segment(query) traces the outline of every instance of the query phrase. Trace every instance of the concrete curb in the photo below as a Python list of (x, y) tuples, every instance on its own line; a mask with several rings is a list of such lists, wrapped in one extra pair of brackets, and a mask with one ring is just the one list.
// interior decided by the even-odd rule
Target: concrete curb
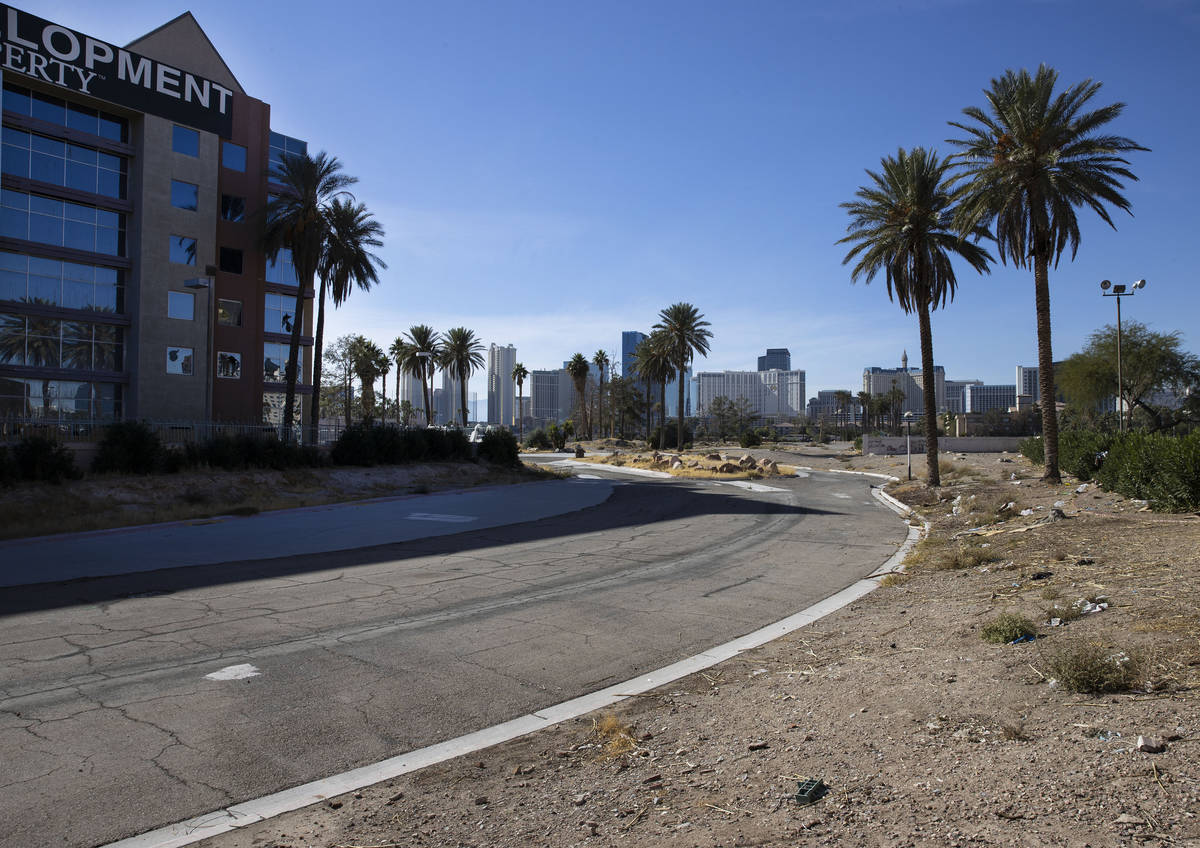
[[(178, 848), (390, 779), (487, 748), (618, 703), (706, 669), (800, 629), (851, 604), (878, 588), (883, 575), (902, 569), (903, 558), (924, 532), (910, 525), (905, 542), (879, 569), (836, 593), (792, 615), (743, 636), (651, 672), (583, 696), (563, 702), (466, 735), (342, 773), (231, 806), (106, 845), (98, 848)], [(871, 489), (876, 498), (902, 516), (911, 512), (910, 508), (876, 488)]]

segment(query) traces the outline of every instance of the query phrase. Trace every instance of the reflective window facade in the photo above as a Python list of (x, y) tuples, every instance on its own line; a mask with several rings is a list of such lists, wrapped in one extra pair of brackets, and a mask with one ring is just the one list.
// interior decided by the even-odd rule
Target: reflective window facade
[(271, 175), (275, 175), (285, 156), (292, 155), (302, 155), (307, 153), (307, 142), (287, 136), (272, 131), (269, 135), (269, 166)]
[(126, 198), (126, 159), (91, 148), (9, 127), (3, 127), (3, 149), (0, 158), (4, 173), (78, 190), (120, 199)]
[[(269, 342), (264, 344), (263, 369), (263, 377), (266, 382), (283, 383), (289, 350), (289, 345), (281, 343), (273, 343)], [(303, 350), (298, 353), (298, 360), (302, 360)], [(298, 379), (298, 383), (303, 381)]]
[(123, 366), (124, 329), (118, 326), (88, 322), (0, 312), (0, 364), (119, 372)]
[(291, 333), (293, 328), (293, 322), (296, 306), (296, 298), (269, 292), (264, 295), (264, 328), (265, 332), (284, 333)]
[(241, 354), (232, 352), (219, 351), (217, 357), (217, 377), (227, 379), (239, 379), (241, 376)]
[(0, 300), (24, 302), (103, 312), (120, 313), (124, 311), (124, 272), (115, 268), (34, 257), (0, 250)]
[(189, 237), (176, 235), (170, 235), (169, 262), (196, 266), (197, 239)]
[(173, 127), (172, 148), (174, 152), (194, 157), (199, 157), (199, 131), (176, 125)]
[(222, 166), (228, 169), (241, 172), (245, 172), (246, 168), (247, 154), (247, 150), (245, 146), (239, 145), (229, 141), (222, 141)]
[(219, 267), (221, 271), (234, 274), (243, 274), (243, 251), (235, 248), (221, 247), (219, 250)]
[(172, 180), (170, 198), (172, 206), (185, 210), (196, 211), (198, 207), (198, 186), (191, 183), (176, 180)]
[(168, 291), (168, 318), (190, 321), (194, 319), (195, 296), (191, 293), (184, 292)]
[(40, 93), (36, 93), (15, 84), (5, 83), (3, 94), (3, 109), (101, 137), (116, 142), (128, 142), (128, 124), (125, 119), (111, 114)]
[(32, 378), (16, 378), (0, 376), (0, 418), (9, 417), (21, 418), (110, 420), (122, 417), (122, 386), (114, 383), (86, 382)]
[(221, 215), (223, 220), (234, 222), (240, 222), (244, 220), (245, 216), (246, 200), (242, 197), (222, 194), (221, 199)]
[(266, 282), (291, 285), (297, 285), (297, 277), (290, 250), (285, 248), (280, 250), (274, 259), (268, 256), (266, 264), (265, 276)]
[(115, 256), (123, 256), (125, 251), (125, 214), (32, 194), (5, 189), (0, 194), (0, 234), (9, 237)]
[(166, 373), (185, 376), (193, 375), (193, 348), (168, 346), (166, 350)]
[(217, 323), (224, 326), (238, 327), (242, 326), (242, 302), (237, 300), (225, 299), (217, 299)]

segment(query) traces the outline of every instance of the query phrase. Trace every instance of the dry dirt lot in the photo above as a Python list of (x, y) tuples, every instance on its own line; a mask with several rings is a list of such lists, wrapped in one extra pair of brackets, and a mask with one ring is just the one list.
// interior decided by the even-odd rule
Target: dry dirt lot
[[(616, 708), (206, 841), (208, 848), (311, 846), (509, 846), (974, 845), (1039, 846), (1200, 845), (1200, 594), (1200, 519), (1193, 515), (1162, 515), (1075, 481), (1051, 488), (1020, 455), (982, 455), (947, 461), (940, 492), (914, 483), (892, 487), (931, 526), (929, 539), (916, 549), (908, 574), (808, 628)], [(813, 447), (795, 464), (897, 473), (905, 458), (853, 458)], [(982, 640), (980, 631), (1002, 613), (1026, 615), (1036, 626), (1035, 641), (998, 645)], [(821, 778), (830, 790), (819, 802), (803, 807), (793, 799), (799, 779)], [(1090, 675), (1126, 688), (1101, 694), (1074, 693), (1058, 679), (1082, 680)], [(1108, 607), (1055, 627), (1048, 620), (1071, 616), (1078, 600)], [(1139, 735), (1160, 738), (1161, 753), (1136, 751)]]

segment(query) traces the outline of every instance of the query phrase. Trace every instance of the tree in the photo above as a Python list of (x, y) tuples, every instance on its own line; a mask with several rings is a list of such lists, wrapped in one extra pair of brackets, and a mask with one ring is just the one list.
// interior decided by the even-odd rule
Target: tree
[(707, 413), (712, 420), (714, 433), (720, 441), (736, 437), (751, 428), (755, 419), (750, 402), (745, 397), (740, 397), (734, 402), (724, 396), (713, 397)]
[(840, 423), (848, 424), (853, 422), (853, 410), (851, 405), (853, 400), (853, 396), (851, 392), (847, 390), (836, 390), (834, 394), (835, 400), (844, 417)]
[(674, 366), (678, 380), (678, 405), (677, 444), (683, 448), (684, 384), (688, 367), (695, 353), (708, 354), (712, 332), (707, 329), (710, 325), (692, 304), (680, 302), (670, 306), (660, 312), (659, 321), (653, 328), (667, 334), (670, 359)]
[(598, 368), (600, 375), (598, 398), (599, 407), (598, 412), (599, 427), (602, 438), (604, 435), (604, 427), (603, 404), (604, 395), (605, 373), (610, 363), (607, 353), (601, 349), (596, 351), (593, 356), (591, 362)]
[[(366, 292), (378, 281), (378, 270), (386, 268), (386, 264), (369, 250), (382, 246), (383, 227), (374, 220), (364, 205), (334, 197), (325, 211), (327, 235), (318, 270), (320, 281), (316, 305), (317, 315), (313, 359), (313, 383), (320, 386), (320, 372), (323, 355), (323, 339), (326, 291), (328, 285), (335, 309), (344, 302), (354, 286)], [(310, 410), (310, 442), (315, 443), (320, 413), (320, 396), (315, 392)], [(386, 400), (386, 380), (383, 392)]]
[(1091, 111), (1083, 111), (1102, 86), (1088, 79), (1054, 95), (1058, 72), (1042, 64), (1035, 75), (1009, 70), (984, 91), (990, 110), (967, 106), (962, 112), (972, 123), (949, 122), (969, 137), (949, 140), (962, 151), (954, 157), (961, 168), (956, 196), (958, 229), (966, 235), (981, 225), (993, 226), (1001, 261), (1034, 271), (1039, 377), (1046, 482), (1060, 483), (1048, 271), (1052, 259), (1055, 267), (1068, 244), (1074, 260), (1081, 239), (1075, 209), (1087, 205), (1115, 230), (1106, 204), (1130, 213), (1130, 203), (1122, 194), (1122, 179), (1137, 180), (1122, 153), (1147, 150), (1126, 137), (1098, 134), (1099, 129), (1120, 116), (1125, 104), (1116, 103)]
[(873, 399), (870, 391), (862, 391), (856, 394), (862, 410), (862, 428), (864, 433), (868, 431), (871, 427), (871, 420)]
[(363, 417), (368, 422), (373, 420), (375, 403), (374, 392), (374, 382), (378, 378), (387, 359), (383, 351), (373, 342), (359, 334), (350, 341), (347, 351), (353, 371), (360, 381)]
[[(1166, 429), (1178, 423), (1176, 417), (1161, 407), (1152, 404), (1152, 394), (1169, 390), (1182, 397), (1188, 388), (1200, 386), (1200, 359), (1182, 349), (1181, 333), (1158, 333), (1137, 322), (1125, 322), (1122, 328), (1121, 355), (1122, 362), (1120, 394), (1128, 423), (1132, 423), (1134, 409), (1141, 409), (1150, 417), (1152, 430)], [(1109, 325), (1092, 334), (1086, 347), (1063, 362), (1056, 377), (1058, 386), (1071, 404), (1086, 412), (1091, 412), (1113, 395), (1117, 384), (1117, 327)]]
[(518, 389), (518, 396), (517, 415), (519, 423), (519, 441), (523, 441), (523, 423), (524, 419), (523, 410), (523, 384), (530, 374), (524, 364), (517, 362), (511, 373), (511, 377), (517, 383)]
[(397, 410), (401, 426), (406, 428), (410, 426), (411, 419), (415, 414), (415, 410), (411, 402), (407, 399), (399, 402)]
[(443, 363), (450, 375), (459, 381), (460, 395), (461, 424), (464, 428), (468, 425), (467, 384), (472, 373), (485, 365), (485, 360), (483, 355), (484, 347), (473, 331), (462, 326), (448, 330), (443, 347)]
[[(415, 366), (417, 363), (412, 363), (411, 348), (402, 337), (397, 337), (389, 347), (388, 353), (396, 367), (396, 400), (400, 404), (400, 384), (402, 375), (408, 374), (416, 376)], [(405, 401), (409, 404), (407, 414), (403, 413), (398, 406), (398, 415), (403, 416), (403, 426), (407, 427), (414, 410), (410, 401)]]
[(346, 428), (350, 426), (352, 421), (353, 397), (352, 379), (354, 375), (354, 361), (352, 353), (352, 348), (355, 337), (347, 335), (338, 338), (323, 354), (323, 359), (333, 367), (336, 371), (343, 395), (342, 403)]
[(945, 177), (951, 163), (939, 159), (937, 152), (918, 147), (882, 159), (882, 173), (867, 171), (873, 185), (859, 188), (855, 201), (841, 204), (851, 217), (846, 236), (837, 243), (853, 243), (842, 264), (857, 260), (851, 272), (852, 283), (863, 277), (867, 285), (882, 270), (885, 275), (889, 300), (894, 298), (905, 313), (918, 312), (922, 367), (928, 390), (923, 392), (928, 486), (940, 486), (937, 440), (936, 398), (932, 383), (934, 364), (930, 311), (953, 299), (957, 284), (951, 256), (956, 254), (979, 273), (987, 272), (991, 257), (977, 242), (989, 234), (980, 226), (971, 227), (965, 234), (975, 240), (971, 242), (953, 228), (949, 181)]
[(272, 177), (284, 187), (284, 191), (270, 201), (266, 207), (261, 243), (268, 256), (275, 260), (281, 250), (289, 250), (297, 279), (296, 314), (292, 326), (288, 358), (285, 370), (285, 403), (283, 415), (283, 435), (285, 440), (291, 440), (295, 405), (295, 391), (298, 374), (299, 342), (303, 320), (305, 299), (313, 289), (313, 285), (325, 247), (328, 230), (327, 212), (330, 204), (356, 182), (356, 178), (343, 174), (338, 160), (322, 151), (315, 158), (304, 154), (285, 155)]
[[(674, 373), (673, 340), (665, 330), (654, 330), (651, 334), (641, 341), (635, 349), (633, 359), (634, 368), (639, 377), (646, 384), (647, 400), (647, 440), (652, 434), (651, 416), (653, 404), (650, 398), (651, 386), (658, 385), (660, 389), (660, 450), (662, 446), (662, 436), (666, 420), (665, 392), (666, 384)], [(682, 445), (681, 439), (677, 444)]]
[(590, 439), (591, 434), (584, 395), (590, 370), (589, 362), (582, 353), (576, 352), (567, 364), (566, 369), (575, 387), (581, 423), (579, 435), (586, 433)]
[(408, 347), (408, 359), (405, 366), (409, 373), (419, 377), (422, 381), (425, 407), (426, 425), (431, 427), (433, 419), (431, 399), (434, 370), (442, 360), (442, 343), (439, 334), (427, 325), (413, 325), (409, 330), (405, 342)]

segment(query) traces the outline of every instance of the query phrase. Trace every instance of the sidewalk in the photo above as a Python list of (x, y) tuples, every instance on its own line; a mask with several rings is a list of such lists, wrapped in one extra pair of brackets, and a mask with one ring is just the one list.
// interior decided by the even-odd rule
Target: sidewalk
[(538, 520), (598, 505), (611, 496), (614, 481), (573, 479), (369, 500), (270, 512), (247, 517), (226, 516), (181, 522), (22, 539), (0, 542), (0, 586), (16, 586), (228, 562), (286, 557), (374, 546)]

